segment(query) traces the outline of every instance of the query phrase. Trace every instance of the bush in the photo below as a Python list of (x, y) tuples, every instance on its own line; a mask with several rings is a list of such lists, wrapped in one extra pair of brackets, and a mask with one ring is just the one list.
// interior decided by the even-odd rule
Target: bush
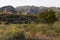
[(24, 32), (22, 30), (15, 27), (10, 28), (12, 29), (7, 29), (5, 33), (4, 34), (4, 35), (5, 38), (3, 39), (8, 40), (16, 40), (25, 39)]
[(49, 23), (47, 24), (51, 23), (54, 23), (56, 19), (56, 17), (55, 12), (54, 12), (51, 10), (47, 10), (45, 11), (44, 11), (38, 14), (38, 16), (37, 16), (40, 21), (40, 22), (45, 23)]

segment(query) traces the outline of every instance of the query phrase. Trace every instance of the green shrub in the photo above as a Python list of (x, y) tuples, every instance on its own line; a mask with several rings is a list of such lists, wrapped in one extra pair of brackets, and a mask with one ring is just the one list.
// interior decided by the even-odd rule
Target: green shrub
[(4, 38), (2, 39), (7, 40), (16, 40), (25, 39), (25, 36), (23, 31), (21, 31), (23, 30), (16, 27), (13, 27), (9, 28), (11, 27), (7, 28), (7, 29), (4, 33)]
[(47, 10), (45, 11), (44, 11), (38, 14), (38, 16), (37, 16), (41, 23), (49, 23), (47, 24), (51, 23), (54, 23), (56, 19), (56, 17), (55, 12), (54, 12), (51, 10)]

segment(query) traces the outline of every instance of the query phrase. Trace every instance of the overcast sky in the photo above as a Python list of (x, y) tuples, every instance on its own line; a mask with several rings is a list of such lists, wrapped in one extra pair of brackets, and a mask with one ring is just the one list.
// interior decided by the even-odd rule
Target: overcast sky
[(48, 6), (46, 7), (53, 6), (60, 7), (60, 0), (0, 0), (0, 7), (10, 5), (15, 6), (13, 7), (20, 6), (27, 6), (25, 5), (34, 6)]

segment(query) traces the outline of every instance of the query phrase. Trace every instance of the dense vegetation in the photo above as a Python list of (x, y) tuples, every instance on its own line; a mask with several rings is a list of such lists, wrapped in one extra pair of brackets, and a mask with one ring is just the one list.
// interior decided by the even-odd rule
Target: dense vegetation
[(4, 13), (1, 13), (0, 16), (0, 21), (7, 23), (18, 24), (26, 23), (26, 24), (34, 22), (37, 23), (38, 21), (36, 15), (32, 15), (26, 14), (28, 15), (18, 14), (14, 14), (6, 13), (8, 14)]
[(55, 13), (52, 9), (48, 9), (48, 10), (42, 12), (38, 14), (38, 19), (41, 21), (39, 22), (45, 23), (49, 23), (47, 24), (54, 23), (57, 19)]
[(59, 16), (60, 12), (55, 12), (50, 9), (47, 10), (37, 14), (17, 14), (13, 13), (1, 12), (0, 15), (0, 40), (60, 40), (60, 14)]
[(48, 10), (44, 11), (38, 14), (24, 14), (26, 15), (22, 14), (18, 14), (8, 13), (0, 13), (0, 21), (10, 24), (9, 23), (17, 24), (21, 24), (23, 23), (27, 24), (31, 24), (32, 22), (37, 23), (42, 23), (40, 22), (45, 23), (49, 23), (47, 24), (52, 23), (54, 23), (57, 19), (55, 14), (56, 13), (51, 10)]

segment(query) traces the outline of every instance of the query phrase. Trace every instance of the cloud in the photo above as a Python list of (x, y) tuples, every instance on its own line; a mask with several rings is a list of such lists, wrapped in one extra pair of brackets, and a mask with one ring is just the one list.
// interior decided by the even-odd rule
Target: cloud
[(30, 5), (41, 6), (41, 5), (44, 6), (60, 6), (60, 0), (3, 0), (5, 1), (1, 0), (0, 1), (0, 8), (1, 6), (12, 5), (16, 7), (17, 6), (21, 6)]

